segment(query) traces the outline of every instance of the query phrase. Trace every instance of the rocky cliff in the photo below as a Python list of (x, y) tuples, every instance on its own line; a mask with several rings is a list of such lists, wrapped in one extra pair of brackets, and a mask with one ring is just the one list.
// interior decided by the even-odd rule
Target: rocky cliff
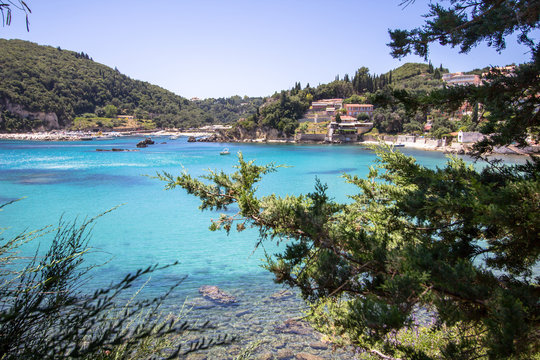
[[(7, 99), (0, 99), (0, 129), (4, 129), (9, 128), (6, 123), (13, 119), (22, 120), (21, 124), (34, 124), (30, 127), (34, 130), (43, 131), (62, 128), (57, 114), (53, 112), (35, 112), (29, 111), (19, 104), (15, 104)], [(30, 130), (28, 129), (24, 129), (24, 125), (21, 130)]]

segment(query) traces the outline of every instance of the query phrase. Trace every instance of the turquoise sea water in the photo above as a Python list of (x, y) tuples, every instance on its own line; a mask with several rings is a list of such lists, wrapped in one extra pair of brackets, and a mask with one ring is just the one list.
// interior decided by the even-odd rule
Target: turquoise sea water
[[(183, 277), (188, 277), (170, 299), (170, 307), (180, 304), (185, 297), (197, 298), (200, 285), (216, 285), (257, 306), (263, 306), (262, 299), (282, 288), (273, 283), (270, 273), (260, 267), (264, 254), (261, 248), (253, 252), (258, 235), (253, 229), (241, 233), (209, 232), (210, 219), (220, 216), (214, 212), (199, 212), (199, 200), (187, 195), (182, 189), (164, 191), (164, 183), (144, 175), (155, 175), (159, 170), (177, 174), (184, 168), (194, 175), (204, 174), (206, 169), (223, 169), (230, 172), (237, 159), (234, 154), (241, 151), (246, 159), (254, 159), (259, 163), (273, 162), (290, 166), (268, 175), (261, 182), (259, 190), (260, 195), (275, 193), (282, 195), (312, 192), (316, 176), (329, 185), (329, 194), (343, 202), (356, 188), (345, 183), (340, 174), (345, 172), (365, 177), (375, 158), (372, 151), (358, 146), (189, 143), (183, 137), (173, 141), (166, 138), (154, 138), (157, 144), (135, 152), (99, 152), (95, 150), (116, 148), (135, 149), (135, 144), (142, 138), (126, 137), (108, 141), (72, 142), (46, 142), (0, 141), (0, 203), (24, 197), (26, 198), (7, 207), (0, 214), (0, 227), (9, 227), (5, 236), (57, 223), (61, 215), (66, 219), (92, 217), (118, 205), (124, 204), (97, 221), (90, 244), (94, 250), (87, 258), (92, 263), (106, 263), (95, 271), (93, 279), (87, 285), (89, 290), (106, 285), (130, 272), (155, 263), (166, 264), (179, 260), (181, 265), (154, 274), (144, 290), (149, 295), (158, 294)], [(405, 153), (414, 155), (421, 164), (431, 167), (444, 164), (445, 156), (441, 153), (403, 149)], [(285, 319), (299, 309), (287, 310), (282, 306), (275, 310)], [(26, 255), (32, 255), (39, 243), (33, 243), (23, 249)], [(230, 147), (231, 155), (222, 157), (219, 153), (225, 147)], [(274, 244), (265, 244), (266, 251), (273, 253), (277, 248)], [(45, 249), (48, 241), (45, 237), (41, 241), (40, 249)], [(288, 307), (302, 306), (300, 301), (292, 301)], [(268, 319), (276, 316), (268, 312)]]
[[(272, 287), (270, 276), (260, 267), (263, 251), (253, 252), (257, 236), (255, 230), (239, 233), (209, 232), (210, 219), (220, 215), (213, 212), (199, 212), (199, 201), (180, 190), (164, 191), (162, 182), (149, 177), (160, 171), (179, 173), (183, 167), (195, 175), (204, 174), (207, 169), (223, 169), (230, 172), (237, 159), (235, 155), (240, 150), (246, 159), (254, 159), (259, 163), (273, 162), (290, 166), (265, 177), (259, 188), (260, 195), (274, 192), (280, 195), (305, 193), (312, 190), (316, 176), (329, 185), (330, 193), (338, 200), (346, 201), (346, 195), (355, 191), (354, 187), (345, 183), (340, 175), (345, 172), (364, 176), (375, 158), (370, 150), (355, 146), (188, 143), (185, 138), (174, 140), (155, 138), (156, 144), (136, 152), (99, 152), (95, 150), (117, 148), (134, 149), (140, 138), (133, 137), (104, 141), (76, 142), (40, 142), (6, 141), (0, 142), (0, 202), (26, 197), (1, 212), (2, 227), (10, 226), (12, 232), (35, 229), (51, 224), (56, 224), (61, 216), (67, 219), (91, 217), (118, 205), (123, 206), (98, 220), (93, 233), (91, 246), (96, 249), (89, 259), (98, 262), (111, 261), (98, 270), (99, 275), (95, 281), (96, 286), (108, 283), (122, 274), (153, 263), (165, 264), (179, 260), (181, 264), (153, 280), (149, 286), (159, 288), (184, 275), (189, 275), (182, 288), (192, 290), (203, 284), (212, 283), (227, 287), (250, 287), (255, 283)], [(433, 167), (444, 163), (446, 157), (442, 153), (404, 150), (413, 155), (423, 164)], [(229, 156), (218, 155), (224, 146), (228, 146), (231, 152)], [(266, 244), (267, 251), (273, 252), (273, 244)]]
[[(260, 266), (261, 250), (252, 254), (257, 234), (251, 230), (240, 234), (208, 231), (210, 219), (218, 217), (218, 213), (198, 211), (199, 201), (180, 190), (164, 191), (162, 182), (149, 177), (160, 171), (179, 173), (183, 167), (195, 175), (204, 174), (207, 169), (223, 169), (230, 172), (237, 159), (235, 155), (240, 150), (246, 159), (254, 159), (259, 163), (273, 162), (290, 166), (265, 177), (259, 188), (260, 195), (274, 192), (280, 195), (305, 193), (312, 190), (316, 176), (329, 185), (331, 195), (338, 200), (346, 201), (346, 195), (355, 191), (354, 187), (345, 183), (340, 175), (345, 172), (362, 176), (366, 174), (375, 157), (371, 151), (358, 146), (223, 144), (211, 143), (188, 143), (185, 138), (174, 140), (155, 138), (156, 144), (136, 152), (99, 152), (95, 150), (116, 148), (135, 149), (135, 144), (141, 139), (132, 137), (106, 141), (74, 142), (42, 142), (8, 141), (0, 142), (0, 202), (27, 197), (8, 207), (1, 214), (3, 228), (9, 226), (13, 232), (35, 229), (51, 224), (56, 224), (61, 216), (67, 219), (91, 217), (118, 205), (122, 206), (99, 220), (93, 232), (92, 247), (96, 249), (91, 259), (95, 261), (112, 261), (99, 271), (110, 274), (103, 280), (108, 283), (115, 275), (154, 263), (164, 264), (179, 260), (182, 264), (166, 274), (172, 277), (188, 275), (185, 286), (196, 287), (209, 282), (232, 286), (249, 286), (255, 281), (271, 282), (267, 274)], [(440, 152), (404, 151), (413, 155), (423, 164), (430, 166), (442, 165), (446, 159)], [(226, 145), (232, 150), (230, 156), (220, 156), (219, 152)], [(272, 245), (267, 243), (267, 250), (272, 251)]]

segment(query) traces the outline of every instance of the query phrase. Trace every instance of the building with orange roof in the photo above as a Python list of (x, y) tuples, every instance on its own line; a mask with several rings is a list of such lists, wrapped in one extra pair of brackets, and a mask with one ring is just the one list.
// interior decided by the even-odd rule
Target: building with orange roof
[(358, 115), (363, 113), (368, 115), (371, 119), (371, 117), (373, 113), (373, 105), (369, 104), (345, 104), (346, 113), (348, 116), (352, 116), (356, 118)]

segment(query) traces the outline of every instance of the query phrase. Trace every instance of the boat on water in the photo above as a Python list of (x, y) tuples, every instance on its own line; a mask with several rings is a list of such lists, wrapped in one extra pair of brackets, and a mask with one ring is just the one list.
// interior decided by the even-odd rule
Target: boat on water
[(406, 145), (399, 143), (397, 144), (392, 145), (395, 147), (403, 147)]
[(97, 136), (99, 137), (95, 137), (94, 140), (113, 140), (116, 138), (113, 136)]
[(179, 135), (171, 135), (169, 138), (169, 140), (175, 140), (179, 138), (181, 136)]
[(224, 148), (220, 153), (220, 155), (229, 155), (230, 153), (228, 148)]

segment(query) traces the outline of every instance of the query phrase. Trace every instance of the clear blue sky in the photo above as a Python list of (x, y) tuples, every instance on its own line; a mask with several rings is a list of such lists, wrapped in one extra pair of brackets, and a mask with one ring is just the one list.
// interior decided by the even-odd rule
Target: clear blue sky
[[(419, 0), (405, 8), (399, 7), (400, 0), (336, 0), (332, 1), (304, 0), (156, 0), (152, 1), (100, 0), (87, 1), (59, 0), (42, 1), (26, 0), (32, 11), (30, 18), (30, 32), (26, 32), (23, 15), (15, 12), (11, 27), (0, 28), (0, 36), (4, 38), (17, 38), (89, 54), (96, 61), (117, 69), (130, 77), (156, 84), (185, 97), (225, 97), (234, 95), (265, 96), (290, 87), (297, 81), (314, 85), (332, 81), (336, 75), (353, 74), (360, 66), (367, 66), (372, 73), (383, 73), (406, 62), (423, 62), (419, 57), (410, 56), (400, 62), (392, 58), (386, 45), (389, 41), (388, 30), (397, 28), (410, 29), (424, 23), (421, 15), (427, 12), (426, 0)], [(434, 65), (442, 64), (453, 72), (483, 67), (530, 61), (529, 49), (518, 45), (514, 37), (508, 41), (506, 50), (500, 54), (482, 45), (466, 55), (459, 54), (458, 49), (432, 47), (431, 60)]]

